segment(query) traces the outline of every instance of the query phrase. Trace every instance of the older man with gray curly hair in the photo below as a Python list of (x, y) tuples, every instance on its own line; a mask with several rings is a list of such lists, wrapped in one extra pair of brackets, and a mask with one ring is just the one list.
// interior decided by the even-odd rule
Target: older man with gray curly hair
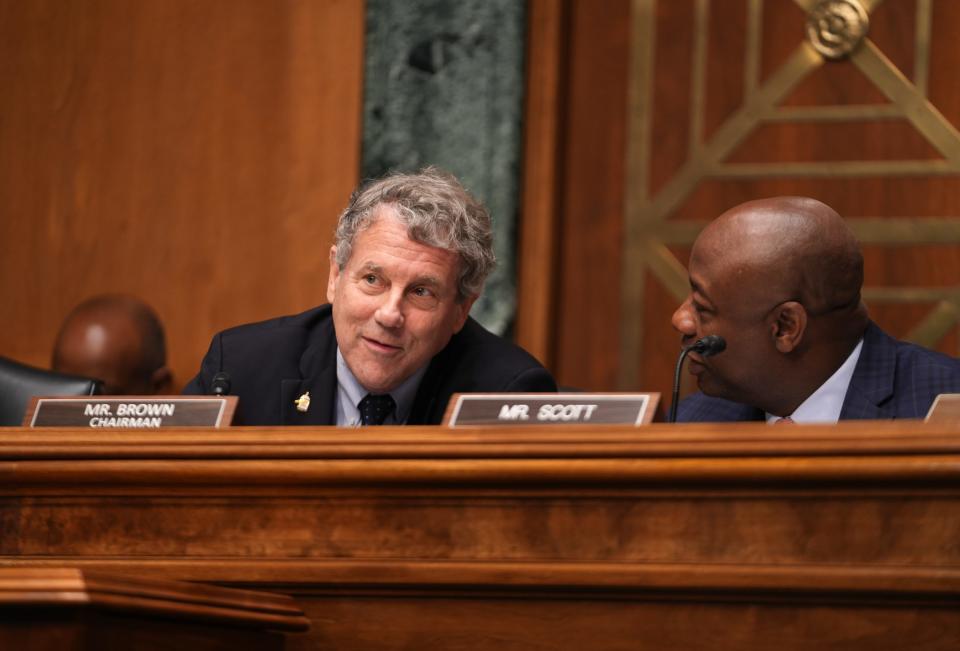
[(329, 303), (301, 314), (233, 328), (216, 335), (196, 377), (184, 393), (209, 393), (217, 375), (240, 397), (235, 422), (246, 425), (312, 425), (439, 424), (450, 396), (462, 392), (527, 392), (556, 391), (556, 383), (547, 371), (525, 351), (489, 332), (468, 316), (495, 262), (490, 217), (485, 208), (452, 176), (433, 167), (414, 174), (392, 174), (357, 189), (341, 216), (331, 250), (327, 298)]

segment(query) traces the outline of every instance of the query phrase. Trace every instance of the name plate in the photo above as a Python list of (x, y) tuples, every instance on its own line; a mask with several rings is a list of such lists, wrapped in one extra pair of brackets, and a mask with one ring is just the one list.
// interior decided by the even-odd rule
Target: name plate
[(925, 422), (938, 423), (955, 423), (960, 422), (960, 394), (939, 394), (931, 406), (925, 418)]
[(26, 413), (24, 427), (79, 427), (97, 429), (152, 429), (172, 427), (218, 427), (227, 426), (232, 422), (237, 400), (236, 396), (215, 397), (211, 396), (174, 397), (138, 396), (90, 396), (86, 397), (33, 397)]
[(442, 423), (449, 427), (488, 425), (600, 424), (645, 425), (651, 422), (660, 397), (659, 393), (505, 393), (501, 394), (453, 394)]

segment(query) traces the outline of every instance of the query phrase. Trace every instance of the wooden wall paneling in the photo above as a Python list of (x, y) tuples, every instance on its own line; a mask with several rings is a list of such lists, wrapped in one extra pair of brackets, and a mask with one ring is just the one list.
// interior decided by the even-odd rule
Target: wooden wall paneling
[(195, 373), (213, 331), (235, 324), (301, 310), (324, 301), (327, 255), (336, 218), (358, 178), (364, 3), (125, 1), (0, 3), (0, 76), (5, 90), (0, 98), (0, 237), (0, 353), (40, 366), (48, 364), (54, 334), (67, 310), (90, 294), (111, 291), (136, 293), (155, 307), (166, 324), (170, 362), (180, 386)]
[(630, 4), (627, 0), (613, 0), (602, 4), (583, 1), (572, 3), (570, 11), (569, 61), (566, 100), (566, 119), (563, 132), (563, 164), (560, 209), (562, 216), (558, 267), (559, 291), (556, 324), (556, 363), (554, 369), (561, 384), (593, 391), (615, 388), (619, 366), (619, 311), (623, 224), (627, 90), (626, 86)]
[(561, 131), (564, 117), (568, 4), (566, 0), (529, 0), (528, 5), (528, 21), (526, 78), (527, 82), (524, 113), (524, 142), (521, 214), (519, 219), (516, 342), (549, 368), (554, 368), (558, 280), (557, 249), (561, 224), (559, 195), (562, 152)]

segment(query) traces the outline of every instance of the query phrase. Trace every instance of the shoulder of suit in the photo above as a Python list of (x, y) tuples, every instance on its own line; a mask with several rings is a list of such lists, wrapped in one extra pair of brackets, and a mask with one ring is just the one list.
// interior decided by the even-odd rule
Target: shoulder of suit
[(937, 351), (912, 343), (895, 339), (885, 332), (875, 324), (871, 323), (871, 329), (865, 339), (865, 345), (876, 345), (883, 340), (887, 344), (895, 347), (899, 365), (907, 364), (925, 367), (937, 368), (948, 374), (960, 376), (960, 360)]
[(537, 360), (521, 347), (506, 339), (488, 330), (470, 316), (460, 332), (454, 335), (448, 348), (456, 349), (459, 354), (482, 357), (492, 363), (506, 359), (514, 361), (525, 360), (532, 366), (542, 366)]

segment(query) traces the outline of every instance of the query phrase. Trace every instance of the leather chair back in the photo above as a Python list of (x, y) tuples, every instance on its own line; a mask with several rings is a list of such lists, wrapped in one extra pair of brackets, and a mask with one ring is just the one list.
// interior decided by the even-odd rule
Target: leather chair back
[(70, 396), (93, 395), (101, 393), (102, 387), (98, 380), (62, 374), (26, 365), (0, 356), (0, 426), (21, 426), (31, 396)]

